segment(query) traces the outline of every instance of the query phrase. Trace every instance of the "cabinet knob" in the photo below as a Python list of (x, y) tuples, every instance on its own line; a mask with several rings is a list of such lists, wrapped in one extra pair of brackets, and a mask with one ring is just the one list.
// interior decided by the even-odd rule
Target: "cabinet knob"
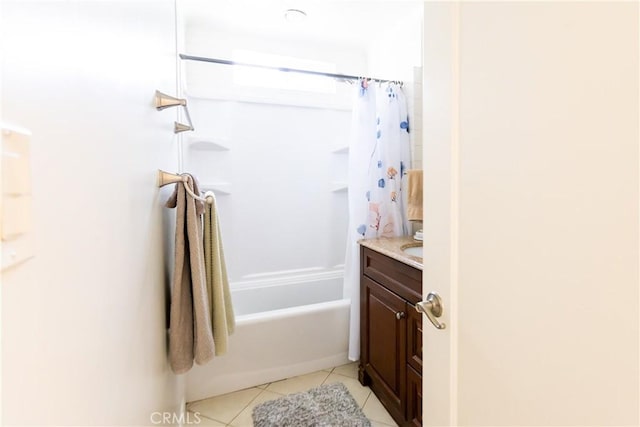
[(405, 317), (406, 316), (405, 312), (401, 311), (400, 312), (396, 312), (395, 316), (397, 317), (395, 318), (399, 320)]

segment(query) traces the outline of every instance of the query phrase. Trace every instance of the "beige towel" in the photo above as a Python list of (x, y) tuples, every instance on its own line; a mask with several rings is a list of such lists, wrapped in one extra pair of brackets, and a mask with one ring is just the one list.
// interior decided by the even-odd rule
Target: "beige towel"
[(423, 221), (423, 170), (407, 170), (408, 178), (407, 184), (408, 188), (407, 205), (407, 219), (411, 221)]
[(204, 247), (207, 288), (209, 296), (213, 334), (215, 345), (215, 355), (221, 355), (227, 352), (228, 336), (235, 330), (235, 319), (229, 287), (219, 223), (217, 216), (215, 197), (213, 197), (213, 204), (206, 204), (204, 219)]
[[(194, 358), (197, 364), (204, 364), (213, 358), (215, 351), (210, 317), (209, 302), (207, 295), (202, 240), (202, 224), (198, 212), (198, 203), (203, 210), (202, 202), (198, 202), (187, 194), (182, 183), (177, 183), (174, 193), (167, 202), (166, 207), (176, 207), (175, 259), (170, 314), (169, 359), (172, 370), (177, 374), (186, 373), (193, 365)], [(194, 178), (189, 176), (188, 185), (192, 186), (195, 194), (200, 194)]]

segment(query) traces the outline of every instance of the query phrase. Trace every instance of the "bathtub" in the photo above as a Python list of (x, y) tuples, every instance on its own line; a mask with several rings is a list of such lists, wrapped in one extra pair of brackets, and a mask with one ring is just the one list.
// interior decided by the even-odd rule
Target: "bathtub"
[(310, 277), (290, 278), (282, 283), (256, 286), (251, 284), (233, 285), (232, 297), (236, 314), (236, 331), (230, 336), (227, 354), (215, 357), (211, 362), (201, 366), (195, 365), (187, 375), (186, 384), (186, 401), (194, 401), (347, 363), (350, 300), (342, 298), (342, 274), (332, 277)]

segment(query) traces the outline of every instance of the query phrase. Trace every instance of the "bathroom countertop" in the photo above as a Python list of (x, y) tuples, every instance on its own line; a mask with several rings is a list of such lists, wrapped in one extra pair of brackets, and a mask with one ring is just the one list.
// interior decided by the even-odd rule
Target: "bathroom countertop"
[(402, 249), (412, 246), (422, 246), (422, 242), (416, 240), (411, 236), (402, 236), (404, 237), (384, 238), (362, 239), (358, 241), (360, 245), (371, 249), (382, 254), (390, 257), (403, 263), (423, 271), (423, 258), (406, 254)]

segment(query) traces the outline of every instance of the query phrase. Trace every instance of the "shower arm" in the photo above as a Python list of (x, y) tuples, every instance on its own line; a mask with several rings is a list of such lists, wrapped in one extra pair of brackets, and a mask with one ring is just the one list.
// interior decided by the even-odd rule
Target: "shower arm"
[(155, 106), (158, 111), (160, 111), (170, 107), (181, 106), (184, 108), (185, 115), (188, 121), (188, 125), (175, 121), (174, 124), (174, 133), (178, 133), (186, 131), (193, 131), (194, 129), (193, 125), (188, 109), (187, 104), (187, 100), (173, 97), (156, 90), (155, 95)]

